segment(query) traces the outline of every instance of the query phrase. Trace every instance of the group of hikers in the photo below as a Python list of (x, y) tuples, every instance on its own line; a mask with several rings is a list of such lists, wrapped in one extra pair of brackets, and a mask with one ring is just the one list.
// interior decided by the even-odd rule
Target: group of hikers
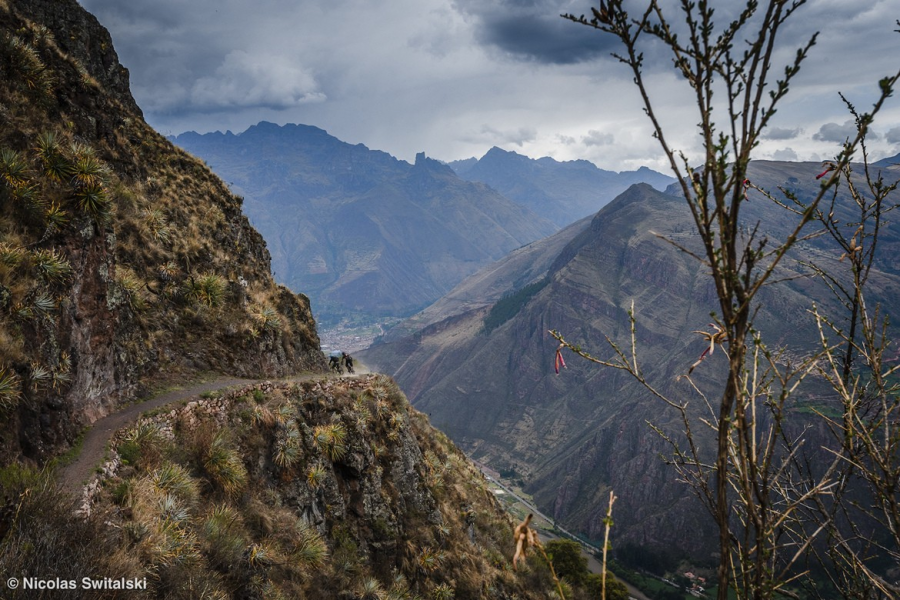
[(343, 374), (343, 368), (346, 367), (348, 374), (354, 374), (353, 363), (353, 358), (345, 352), (339, 352), (335, 351), (330, 354), (329, 362), (331, 370), (336, 373)]

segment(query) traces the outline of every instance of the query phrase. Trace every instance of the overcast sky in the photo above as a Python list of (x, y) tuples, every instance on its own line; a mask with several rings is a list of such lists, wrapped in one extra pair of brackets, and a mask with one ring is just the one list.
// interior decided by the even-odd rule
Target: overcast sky
[[(605, 34), (559, 19), (559, 12), (590, 13), (591, 0), (80, 0), (111, 32), (120, 60), (131, 71), (131, 88), (149, 123), (164, 134), (231, 130), (237, 133), (262, 120), (315, 125), (349, 143), (362, 143), (410, 162), (418, 151), (443, 160), (481, 156), (493, 145), (533, 157), (551, 156), (559, 160), (586, 158), (606, 169), (666, 168), (627, 69), (608, 55), (615, 48)], [(781, 56), (787, 60), (814, 30), (822, 34), (755, 158), (821, 160), (835, 155), (838, 143), (850, 133), (850, 117), (837, 94), (841, 91), (862, 110), (874, 101), (877, 80), (900, 69), (900, 34), (894, 32), (900, 13), (900, 0), (809, 0), (785, 32)], [(652, 65), (657, 107), (668, 128), (670, 141), (691, 156), (696, 150), (696, 116), (685, 81), (668, 73), (671, 63), (661, 59)], [(900, 153), (900, 99), (894, 98), (876, 122), (870, 146), (875, 158)], [(737, 0), (715, 2), (724, 11), (735, 6)]]

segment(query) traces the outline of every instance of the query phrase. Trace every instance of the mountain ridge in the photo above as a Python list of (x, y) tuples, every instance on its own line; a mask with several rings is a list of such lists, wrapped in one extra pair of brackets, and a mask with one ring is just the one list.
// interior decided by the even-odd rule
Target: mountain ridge
[(674, 179), (643, 166), (635, 171), (616, 172), (605, 170), (584, 159), (561, 161), (548, 157), (535, 159), (494, 146), (479, 159), (469, 159), (447, 163), (464, 179), (486, 183), (504, 195), (563, 227), (583, 217), (592, 215), (633, 183), (648, 183), (661, 190), (674, 181)]
[[(552, 360), (557, 343), (546, 331), (559, 330), (570, 342), (603, 358), (609, 353), (605, 335), (628, 351), (632, 302), (637, 320), (637, 340), (643, 373), (658, 390), (679, 397), (688, 391), (679, 380), (703, 349), (696, 331), (705, 330), (717, 300), (715, 289), (703, 275), (701, 265), (664, 239), (698, 252), (691, 215), (682, 199), (639, 183), (606, 206), (545, 265), (548, 283), (516, 308), (515, 313), (488, 334), (483, 330), (492, 304), (470, 299), (472, 310), (436, 320), (406, 336), (391, 337), (359, 354), (363, 361), (393, 375), (418, 409), (424, 411), (474, 458), (519, 481), (542, 509), (564, 524), (596, 540), (602, 535), (608, 490), (617, 494), (617, 531), (620, 541), (705, 559), (713, 549), (702, 509), (657, 456), (666, 452), (666, 443), (646, 426), (651, 421), (678, 439), (678, 423), (626, 375), (573, 358), (559, 375), (554, 374)], [(841, 253), (820, 235), (799, 244), (797, 257), (784, 263), (776, 279), (785, 281), (762, 292), (757, 327), (772, 346), (800, 353), (818, 343), (809, 312), (812, 297), (823, 312), (841, 313), (825, 288), (806, 274), (804, 260), (835, 271)], [(765, 189), (792, 189), (802, 200), (817, 192), (816, 163), (751, 163), (750, 179)], [(894, 226), (881, 231), (882, 252), (873, 272), (871, 295), (889, 312), (900, 297), (900, 278), (895, 253), (900, 237)], [(789, 225), (763, 196), (752, 193), (743, 208), (748, 223), (761, 223), (762, 231), (776, 240), (787, 234)], [(721, 377), (725, 365), (717, 352), (692, 375), (701, 388)], [(524, 267), (510, 263), (511, 272), (493, 275), (497, 280), (514, 281)], [(852, 221), (845, 205), (836, 205), (836, 218)], [(792, 418), (804, 422), (803, 402), (792, 408)], [(806, 401), (821, 402), (812, 379)], [(476, 281), (471, 288), (474, 298), (481, 289)]]
[(321, 322), (332, 323), (346, 315), (407, 316), (429, 304), (482, 265), (502, 257), (506, 252), (552, 233), (556, 227), (482, 184), (461, 180), (450, 168), (420, 153), (412, 165), (360, 144), (350, 145), (313, 126), (260, 124), (240, 134), (185, 134), (171, 138), (202, 157), (244, 196), (247, 212), (269, 241), (274, 255), (273, 267), (282, 281), (309, 294)]

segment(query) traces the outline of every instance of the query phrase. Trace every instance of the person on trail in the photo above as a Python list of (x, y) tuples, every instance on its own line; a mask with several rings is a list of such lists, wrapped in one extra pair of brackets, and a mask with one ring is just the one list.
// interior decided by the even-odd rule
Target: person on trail
[(353, 365), (353, 360), (351, 356), (345, 352), (344, 352), (342, 356), (343, 361), (347, 368), (349, 374), (354, 374)]
[(336, 354), (332, 354), (329, 359), (330, 369), (334, 372), (341, 374), (343, 374), (341, 363), (342, 361), (342, 357)]

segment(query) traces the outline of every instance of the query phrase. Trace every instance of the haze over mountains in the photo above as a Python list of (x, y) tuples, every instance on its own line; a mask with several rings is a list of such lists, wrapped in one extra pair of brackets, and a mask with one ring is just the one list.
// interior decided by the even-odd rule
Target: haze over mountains
[(260, 124), (241, 134), (182, 134), (173, 141), (203, 159), (245, 197), (245, 210), (267, 240), (273, 256), (273, 271), (290, 287), (310, 295), (318, 321), (329, 324), (349, 315), (406, 316), (436, 300), (465, 276), (519, 246), (553, 233), (555, 226), (484, 185), (460, 180), (450, 168), (421, 154), (413, 165), (361, 145), (349, 145), (312, 126)]
[[(437, 300), (465, 277), (519, 247), (539, 239), (597, 209), (612, 197), (610, 192), (636, 180), (662, 183), (669, 179), (646, 169), (621, 175), (601, 170), (586, 161), (559, 163), (551, 159), (533, 160), (495, 148), (469, 168), (455, 167), (466, 175), (462, 179), (448, 166), (419, 154), (413, 166), (362, 144), (350, 145), (312, 126), (261, 123), (238, 135), (185, 133), (170, 139), (204, 160), (245, 198), (245, 208), (252, 222), (264, 234), (273, 257), (273, 269), (281, 282), (310, 296), (316, 319), (327, 327), (341, 320), (408, 316)], [(510, 193), (505, 196), (480, 181), (495, 182)]]
[(587, 160), (559, 161), (549, 157), (534, 159), (512, 152), (493, 147), (480, 159), (469, 159), (448, 163), (463, 179), (486, 183), (507, 197), (549, 219), (561, 227), (565, 226), (583, 217), (593, 214), (633, 184), (646, 183), (659, 190), (663, 190), (675, 180), (671, 177), (645, 167), (632, 171), (615, 172), (602, 169)]
[[(414, 403), (471, 455), (524, 482), (542, 510), (596, 539), (602, 534), (608, 489), (618, 495), (616, 525), (618, 540), (694, 556), (707, 556), (709, 540), (702, 510), (659, 458), (667, 446), (646, 424), (650, 421), (677, 437), (682, 428), (664, 406), (623, 373), (601, 368), (573, 357), (559, 377), (553, 373), (553, 357), (557, 342), (548, 335), (549, 328), (561, 331), (567, 339), (606, 359), (610, 354), (604, 334), (628, 347), (628, 311), (633, 300), (638, 322), (637, 336), (644, 373), (657, 388), (686, 400), (691, 394), (686, 382), (677, 382), (705, 347), (696, 331), (706, 329), (717, 297), (702, 265), (659, 236), (693, 249), (697, 243), (690, 215), (681, 198), (636, 184), (599, 212), (588, 224), (528, 246), (536, 261), (523, 263), (508, 259), (484, 269), (459, 285), (456, 292), (466, 302), (442, 300), (399, 327), (383, 339), (360, 356), (368, 365), (393, 375)], [(761, 299), (757, 323), (769, 345), (788, 348), (790, 357), (807, 352), (817, 341), (809, 310), (813, 302), (832, 315), (840, 312), (825, 285), (806, 276), (766, 288)], [(900, 304), (900, 236), (894, 225), (882, 232), (882, 252), (872, 282), (872, 298), (890, 313)], [(754, 162), (750, 171), (751, 181), (769, 190), (783, 186), (808, 199), (816, 190), (817, 163)], [(810, 261), (838, 272), (840, 251), (824, 237), (802, 242), (793, 261), (785, 264), (778, 278), (809, 274), (801, 261)], [(747, 226), (756, 224), (772, 238), (783, 239), (789, 229), (782, 209), (755, 193), (744, 208)], [(714, 383), (723, 373), (724, 361), (718, 353), (693, 374), (700, 387)], [(802, 425), (813, 394), (793, 407), (792, 422)], [(836, 216), (851, 221), (846, 206), (838, 207)], [(505, 291), (508, 297), (496, 302), (475, 300), (499, 297)]]

